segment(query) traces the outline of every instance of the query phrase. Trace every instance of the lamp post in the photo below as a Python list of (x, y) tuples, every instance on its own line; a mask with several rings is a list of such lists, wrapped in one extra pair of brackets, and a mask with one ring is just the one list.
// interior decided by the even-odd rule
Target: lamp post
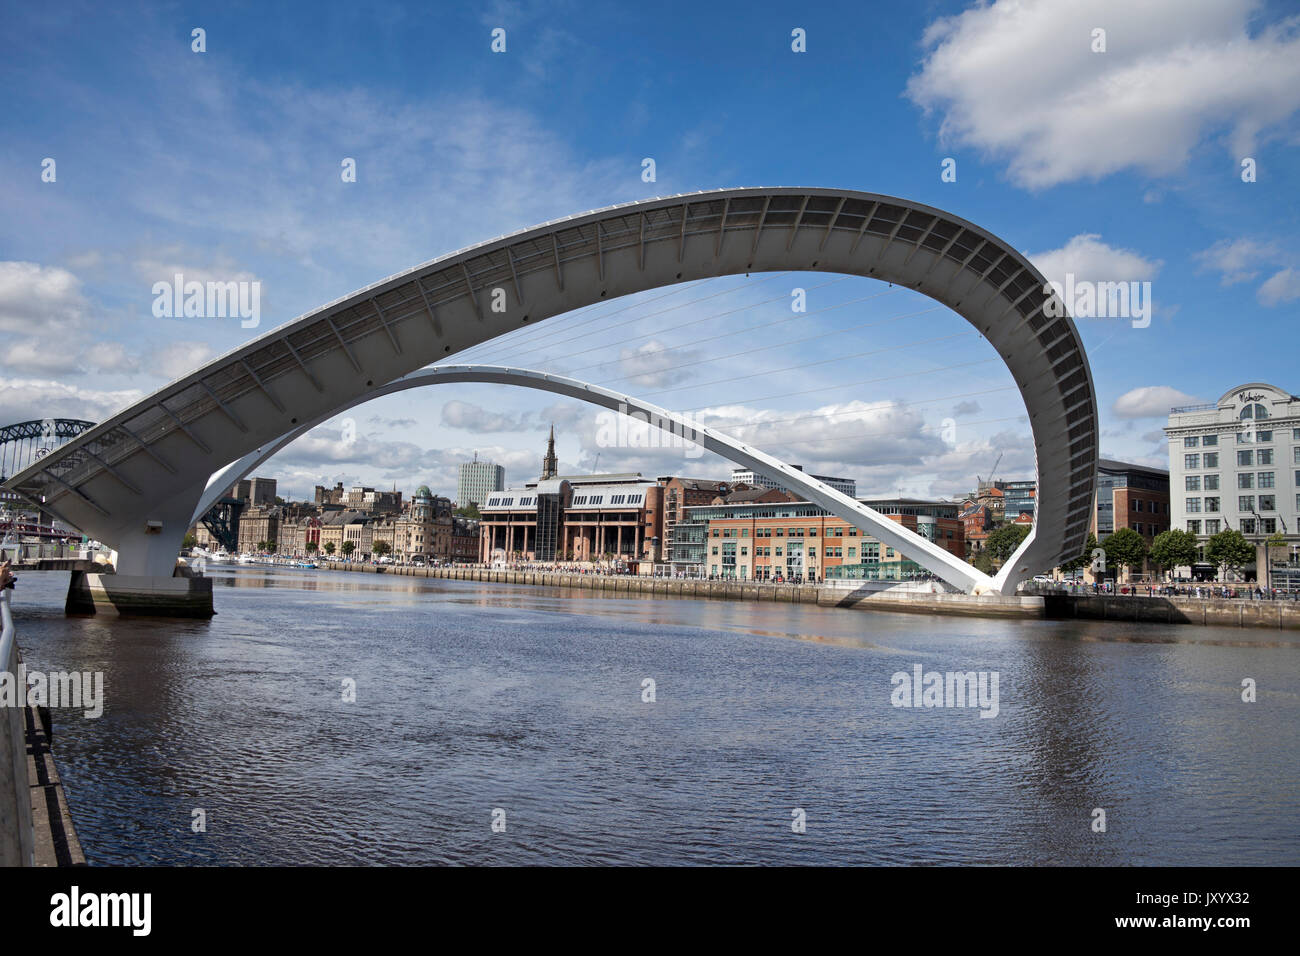
[(1266, 577), (1265, 584), (1266, 591), (1271, 592), (1271, 576), (1269, 560), (1269, 551), (1268, 538), (1264, 536), (1263, 529), (1263, 519), (1256, 511), (1252, 510), (1251, 513), (1255, 517), (1257, 524), (1256, 526), (1259, 537), (1263, 539), (1265, 572)]

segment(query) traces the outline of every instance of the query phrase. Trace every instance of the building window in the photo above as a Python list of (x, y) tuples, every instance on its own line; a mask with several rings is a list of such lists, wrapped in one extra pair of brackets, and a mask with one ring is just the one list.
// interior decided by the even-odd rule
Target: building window
[(1209, 447), (1217, 446), (1218, 440), (1218, 435), (1207, 435), (1202, 437), (1202, 446)]
[(1195, 470), (1200, 468), (1200, 454), (1188, 454), (1184, 456), (1185, 460), (1185, 469), (1190, 470)]
[(1212, 453), (1205, 453), (1203, 457), (1203, 468), (1210, 469), (1219, 467), (1219, 456), (1217, 452)]
[(1275, 487), (1275, 472), (1259, 472), (1257, 475), (1257, 487), (1262, 489)]
[(1198, 447), (1199, 439), (1197, 436), (1188, 436), (1184, 438), (1184, 448), (1194, 448)]
[(852, 558), (856, 557), (856, 547), (848, 547), (848, 557)]
[(741, 546), (740, 552), (742, 556), (748, 556), (748, 546)]
[(1276, 519), (1270, 518), (1262, 518), (1260, 522), (1262, 534), (1270, 535), (1276, 532), (1277, 528), (1277, 524)]
[(1257, 464), (1261, 466), (1273, 465), (1273, 449), (1259, 449), (1257, 456)]
[(1254, 487), (1253, 481), (1254, 479), (1254, 473), (1238, 473), (1238, 485), (1239, 489), (1250, 489)]
[(1140, 521), (1134, 524), (1134, 529), (1139, 535), (1143, 535), (1143, 525)]
[(1253, 450), (1239, 450), (1237, 453), (1237, 462), (1238, 466), (1253, 466), (1254, 462), (1254, 455)]
[(1185, 501), (1185, 511), (1188, 513), (1199, 513), (1201, 510), (1201, 498), (1187, 498)]
[(1260, 420), (1264, 420), (1268, 418), (1268, 413), (1266, 409), (1262, 404), (1254, 403), (1245, 406), (1241, 411), (1239, 417), (1240, 420), (1247, 420), (1251, 419)]
[(1187, 531), (1192, 534), (1199, 535), (1201, 532), (1201, 520), (1193, 520), (1189, 519), (1187, 522)]
[(1204, 522), (1205, 534), (1212, 535), (1219, 533), (1220, 531), (1221, 522), (1217, 519), (1208, 519)]
[(1221, 499), (1218, 497), (1207, 497), (1203, 500), (1205, 501), (1205, 512), (1216, 513), (1220, 511), (1220, 505)]
[(1204, 490), (1210, 491), (1219, 489), (1219, 475), (1215, 474), (1204, 476)]
[(1253, 496), (1239, 496), (1238, 512), (1253, 512), (1255, 509), (1255, 497)]
[(1256, 521), (1252, 518), (1244, 518), (1239, 521), (1240, 526), (1239, 530), (1244, 535), (1252, 535), (1256, 533)]
[(1185, 481), (1185, 491), (1201, 491), (1201, 476), (1186, 476)]
[(1271, 442), (1273, 438), (1273, 432), (1270, 430), (1265, 430), (1256, 432), (1256, 442)]
[(1259, 501), (1258, 510), (1263, 511), (1276, 511), (1275, 500), (1275, 495), (1270, 494), (1268, 495), (1259, 495)]

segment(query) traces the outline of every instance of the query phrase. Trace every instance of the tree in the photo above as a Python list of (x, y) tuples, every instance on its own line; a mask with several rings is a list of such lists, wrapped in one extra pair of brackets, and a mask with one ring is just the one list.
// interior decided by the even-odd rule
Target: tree
[(1190, 566), (1196, 561), (1198, 548), (1196, 536), (1179, 529), (1171, 529), (1156, 536), (1149, 551), (1149, 558), (1154, 566), (1164, 572), (1180, 566)]
[(319, 549), (319, 544), (315, 541), (309, 541), (305, 546), (305, 550), (310, 554), (316, 553)]
[(187, 549), (193, 548), (197, 543), (195, 534), (187, 533), (184, 537), (182, 543), (182, 548)]
[(993, 574), (995, 570), (992, 559), (987, 550), (978, 551), (970, 563), (978, 570), (989, 575)]
[(264, 540), (257, 542), (256, 549), (261, 552), (264, 552), (268, 550), (268, 542)]
[(999, 562), (1006, 562), (1029, 534), (1030, 526), (1026, 524), (1020, 524), (1008, 523), (1001, 526), (989, 534), (986, 542), (985, 549), (991, 558)]
[(374, 543), (373, 548), (373, 553), (378, 556), (383, 556), (389, 554), (392, 550), (387, 541), (380, 540)]
[(328, 541), (324, 546), (325, 550), (327, 554), (332, 556), (336, 550), (336, 544), (332, 541)]
[(1142, 536), (1130, 528), (1120, 528), (1101, 542), (1100, 547), (1106, 553), (1107, 568), (1118, 572), (1120, 568), (1139, 569), (1143, 566), (1147, 553), (1147, 547)]
[(1227, 529), (1210, 537), (1206, 547), (1206, 556), (1208, 561), (1225, 571), (1239, 569), (1252, 561), (1255, 556), (1255, 547), (1236, 529)]
[(356, 546), (353, 541), (345, 541), (342, 545), (342, 552), (344, 556), (350, 556), (355, 550)]
[(1063, 573), (1073, 576), (1082, 570), (1091, 566), (1094, 551), (1098, 549), (1098, 543), (1094, 534), (1089, 532), (1082, 552), (1078, 557), (1062, 563), (1060, 567)]
[(467, 505), (456, 509), (453, 513), (458, 516), (475, 519), (480, 519), (481, 515), (476, 503), (471, 502)]

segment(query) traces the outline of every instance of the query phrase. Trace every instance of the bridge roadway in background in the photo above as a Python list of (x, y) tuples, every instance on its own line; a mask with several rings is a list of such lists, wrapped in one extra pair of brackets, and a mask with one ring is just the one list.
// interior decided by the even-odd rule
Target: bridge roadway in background
[[(118, 572), (145, 584), (171, 575), (179, 545), (212, 475), (310, 421), (318, 421), (376, 395), (378, 388), (473, 346), (590, 304), (682, 282), (754, 272), (809, 271), (872, 277), (921, 292), (963, 316), (988, 340), (1010, 371), (1028, 412), (1037, 463), (1038, 503), (1031, 532), (989, 587), (1007, 593), (1033, 574), (1081, 553), (1092, 516), (1098, 446), (1096, 394), (1078, 330), (1040, 273), (1009, 243), (951, 213), (904, 199), (846, 190), (766, 187), (719, 190), (635, 202), (561, 219), (467, 248), (390, 277), (280, 326), (157, 391), (30, 465), (3, 485), (119, 552)], [(912, 541), (903, 552), (924, 565), (934, 557)]]

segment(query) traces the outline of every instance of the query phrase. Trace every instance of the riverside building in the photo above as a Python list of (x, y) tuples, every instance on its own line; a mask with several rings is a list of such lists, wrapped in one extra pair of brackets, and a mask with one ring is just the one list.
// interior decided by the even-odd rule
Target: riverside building
[[(1256, 563), (1242, 570), (1246, 579), (1266, 583), (1265, 541), (1280, 534), (1284, 543), (1270, 547), (1271, 572), (1267, 575), (1275, 587), (1300, 587), (1300, 398), (1266, 383), (1251, 383), (1230, 389), (1217, 402), (1172, 408), (1165, 431), (1169, 440), (1172, 525), (1196, 535), (1202, 548), (1215, 533), (1231, 528), (1239, 531), (1256, 546)], [(1217, 570), (1203, 560), (1190, 570), (1196, 578), (1212, 578)]]
[[(900, 553), (870, 537), (851, 524), (813, 504), (801, 501), (769, 502), (712, 505), (688, 508), (691, 525), (703, 529), (702, 566), (699, 576), (746, 581), (822, 581), (828, 579), (905, 580), (927, 574), (923, 568)], [(906, 498), (857, 500), (964, 559), (966, 551), (960, 503)]]

